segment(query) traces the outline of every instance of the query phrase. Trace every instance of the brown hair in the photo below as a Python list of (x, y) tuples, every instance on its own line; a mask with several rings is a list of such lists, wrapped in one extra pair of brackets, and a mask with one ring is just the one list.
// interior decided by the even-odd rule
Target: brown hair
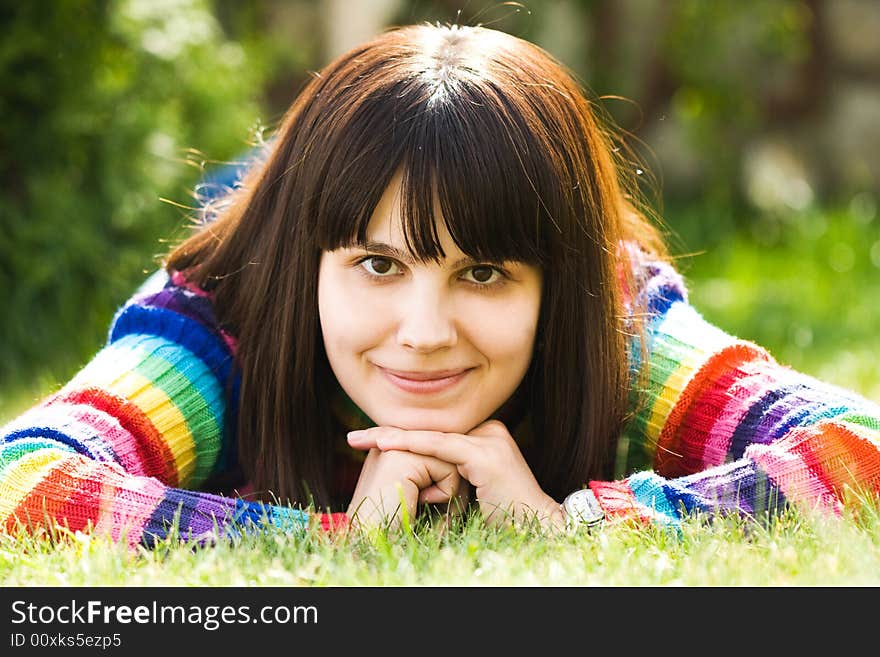
[[(434, 199), (458, 248), (479, 261), (519, 260), (542, 267), (544, 281), (535, 355), (521, 387), (528, 401), (534, 448), (525, 455), (543, 490), (558, 499), (593, 478), (610, 476), (615, 442), (628, 416), (630, 373), (618, 268), (620, 240), (632, 240), (659, 257), (668, 257), (660, 234), (635, 207), (631, 166), (619, 166), (613, 134), (597, 122), (594, 105), (570, 72), (541, 48), (507, 33), (476, 26), (421, 24), (392, 29), (338, 57), (310, 80), (287, 111), (264, 165), (256, 166), (210, 224), (174, 249), (166, 264), (169, 270), (188, 270), (191, 279), (213, 292), (219, 318), (239, 340), (237, 356), (242, 376), (237, 430), (241, 463), (252, 485), (291, 501), (327, 504), (333, 447), (341, 438), (329, 404), (336, 381), (324, 352), (317, 307), (318, 267), (322, 251), (364, 243), (370, 216), (397, 169), (403, 169), (402, 208), (406, 244), (420, 262), (443, 257), (435, 228)], [(634, 289), (629, 266), (623, 266), (627, 286)]]

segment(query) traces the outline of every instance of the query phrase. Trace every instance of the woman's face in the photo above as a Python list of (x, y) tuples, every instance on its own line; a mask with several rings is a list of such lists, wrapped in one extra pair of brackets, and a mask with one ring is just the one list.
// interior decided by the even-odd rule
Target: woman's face
[(344, 248), (322, 253), (318, 289), (319, 314), (326, 353), (335, 376), (349, 397), (377, 424), (404, 428), (466, 433), (490, 417), (518, 388), (530, 364), (539, 314), (542, 280), (539, 268), (519, 262), (504, 262), (504, 271), (465, 258), (439, 219), (437, 229), (446, 257), (442, 264), (417, 264), (406, 249), (400, 225), (399, 193), (401, 179), (399, 173), (384, 193), (367, 228), (368, 248)]

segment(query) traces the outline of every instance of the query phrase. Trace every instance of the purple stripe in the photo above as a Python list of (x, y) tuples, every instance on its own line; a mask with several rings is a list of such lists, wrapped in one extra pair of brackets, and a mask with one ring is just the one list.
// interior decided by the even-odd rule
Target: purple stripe
[(761, 424), (767, 410), (777, 403), (784, 394), (781, 390), (773, 389), (764, 393), (760, 399), (752, 404), (741, 418), (735, 430), (728, 449), (729, 460), (736, 460), (741, 458), (747, 446), (754, 443), (760, 443), (765, 444), (771, 442), (772, 438), (768, 433), (758, 433), (758, 429)]
[(689, 482), (691, 490), (699, 495), (703, 502), (703, 509), (707, 511), (728, 510), (726, 511), (741, 510), (751, 514), (753, 510), (753, 494), (755, 479), (755, 467), (753, 463), (741, 460), (708, 470), (699, 477), (694, 476), (693, 480)]
[[(827, 393), (823, 392), (804, 384), (797, 384), (786, 388), (786, 397), (782, 399), (768, 411), (767, 416), (760, 426), (759, 431), (768, 433), (771, 442), (785, 435), (791, 427), (803, 424), (809, 424), (813, 422), (804, 422), (805, 419), (815, 414), (821, 414), (829, 410), (829, 401)], [(832, 415), (838, 415), (835, 411)]]
[[(741, 417), (732, 437), (728, 450), (729, 461), (741, 458), (747, 446), (754, 443), (769, 444), (779, 437), (778, 423), (793, 412), (797, 414), (798, 407), (802, 407), (802, 402), (817, 399), (817, 392), (809, 390), (803, 381), (797, 377), (797, 371), (779, 367), (777, 378), (772, 383), (773, 387), (765, 391), (758, 400), (751, 404), (745, 414)], [(800, 391), (811, 393), (813, 399), (799, 395)]]
[(775, 399), (767, 408), (754, 429), (755, 437), (754, 442), (769, 443), (779, 437), (778, 430), (778, 424), (791, 414), (796, 413), (803, 407), (804, 398), (797, 393), (804, 392), (809, 392), (808, 388), (800, 383), (786, 384), (764, 398), (762, 402)]
[(655, 262), (645, 266), (645, 273), (647, 280), (641, 292), (642, 299), (647, 301), (648, 313), (664, 315), (671, 305), (677, 301), (686, 301), (687, 297), (686, 288), (680, 275), (669, 264), (662, 262)]
[(853, 406), (846, 403), (849, 399), (841, 395), (836, 395), (833, 390), (817, 388), (810, 379), (796, 371), (783, 369), (783, 375), (792, 382), (779, 388), (780, 396), (766, 410), (763, 417), (754, 429), (754, 442), (768, 443), (784, 436), (792, 426), (813, 424), (823, 418), (831, 418), (850, 410)]
[(208, 298), (200, 296), (169, 283), (166, 287), (157, 293), (142, 297), (137, 300), (138, 305), (151, 306), (170, 310), (195, 320), (206, 326), (216, 326), (217, 322), (211, 302)]
[(180, 489), (168, 488), (151, 516), (143, 531), (142, 543), (153, 548), (157, 542), (165, 539), (172, 526), (175, 516), (179, 514), (179, 535), (182, 540), (197, 539), (204, 542), (207, 533), (212, 533), (216, 525), (222, 533), (226, 525), (234, 516), (235, 500), (224, 498), (219, 496)]
[(190, 518), (190, 527), (193, 537), (197, 537), (206, 533), (213, 532), (216, 526), (220, 534), (225, 534), (226, 527), (234, 519), (236, 505), (233, 499), (202, 493)]
[[(746, 459), (736, 461), (668, 482), (675, 487), (680, 487), (692, 494), (688, 503), (693, 504), (693, 499), (700, 500), (696, 507), (707, 512), (744, 512), (750, 514), (767, 511), (775, 511), (787, 502), (778, 488), (753, 461)], [(674, 489), (667, 492), (667, 498), (674, 497)]]

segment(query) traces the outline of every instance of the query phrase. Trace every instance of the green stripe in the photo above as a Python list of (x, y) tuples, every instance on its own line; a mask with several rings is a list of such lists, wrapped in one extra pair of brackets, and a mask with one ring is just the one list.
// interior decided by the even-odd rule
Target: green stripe
[(833, 419), (845, 421), (861, 425), (876, 431), (880, 431), (880, 418), (868, 415), (861, 410), (852, 410)]
[[(163, 338), (153, 336), (131, 335), (123, 338), (113, 344), (143, 354), (135, 371), (149, 380), (169, 397), (181, 413), (193, 437), (195, 453), (195, 467), (191, 484), (195, 486), (201, 483), (211, 474), (220, 452), (222, 429), (219, 419), (223, 417), (223, 407), (220, 387), (215, 376), (202, 361), (190, 351), (178, 344)], [(193, 374), (188, 376), (183, 370), (185, 365)], [(173, 360), (168, 359), (168, 355), (178, 356)], [(162, 355), (156, 352), (161, 348)]]

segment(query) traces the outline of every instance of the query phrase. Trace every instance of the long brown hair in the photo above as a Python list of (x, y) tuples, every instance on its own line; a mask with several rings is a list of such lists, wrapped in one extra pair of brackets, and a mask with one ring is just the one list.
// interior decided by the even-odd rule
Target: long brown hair
[[(659, 257), (667, 257), (661, 234), (635, 207), (630, 169), (616, 159), (613, 134), (596, 120), (595, 105), (568, 70), (538, 46), (506, 33), (477, 26), (423, 24), (394, 28), (338, 57), (312, 78), (287, 111), (264, 164), (254, 167), (242, 186), (228, 197), (215, 220), (172, 250), (166, 264), (168, 270), (188, 270), (189, 278), (213, 292), (219, 319), (238, 339), (237, 357), (242, 374), (237, 431), (241, 464), (254, 488), (271, 490), (279, 499), (325, 505), (330, 498), (330, 472), (334, 445), (343, 439), (334, 423), (329, 401), (336, 382), (324, 351), (317, 308), (318, 267), (322, 251), (364, 243), (371, 214), (396, 170), (403, 169), (402, 206), (405, 238), (414, 256), (423, 262), (443, 257), (434, 222), (435, 197), (450, 234), (461, 250), (479, 261), (519, 260), (542, 267), (544, 284), (535, 353), (521, 388), (528, 402), (534, 443), (526, 458), (544, 490), (558, 499), (593, 478), (610, 475), (615, 441), (629, 415), (631, 376), (618, 269), (620, 240), (632, 240)], [(628, 265), (622, 268), (629, 289), (634, 289)]]

